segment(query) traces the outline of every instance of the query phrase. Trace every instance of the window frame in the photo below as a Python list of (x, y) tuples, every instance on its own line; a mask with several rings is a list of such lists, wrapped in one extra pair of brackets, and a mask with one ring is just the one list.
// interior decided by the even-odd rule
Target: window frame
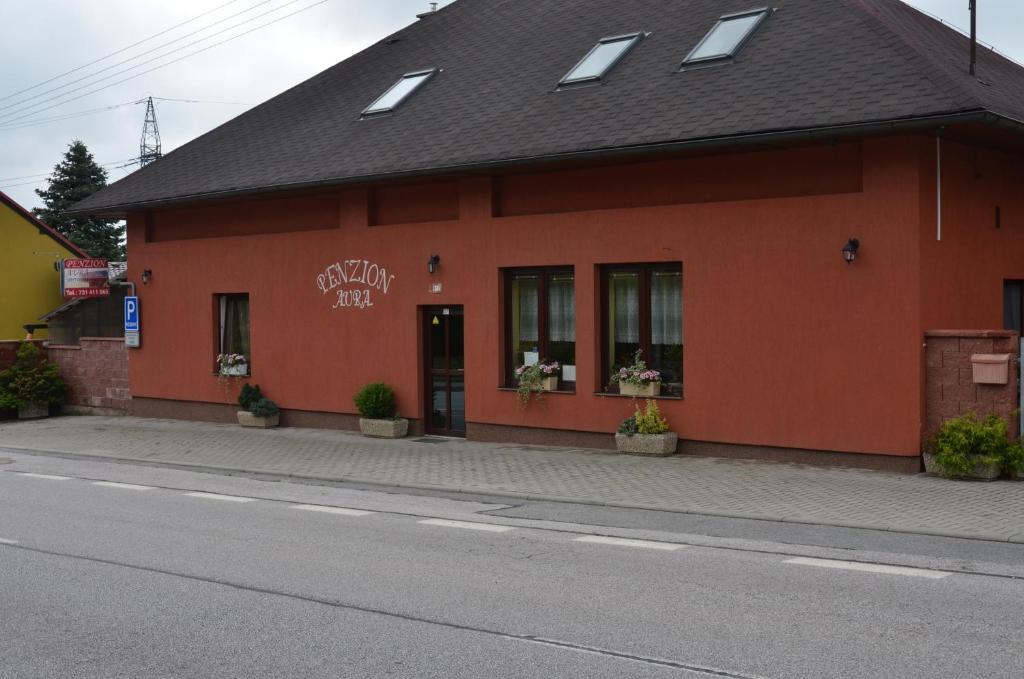
[[(731, 62), (742, 50), (764, 23), (772, 14), (772, 10), (769, 6), (760, 8), (734, 13), (721, 16), (689, 53), (683, 61), (680, 67), (680, 71), (699, 66), (723, 62)], [(753, 24), (746, 34), (729, 53), (698, 58), (694, 57), (723, 23), (756, 15), (760, 15), (759, 19)]]
[[(610, 365), (611, 349), (609, 341), (609, 330), (610, 320), (608, 310), (609, 274), (616, 272), (639, 272), (639, 286), (638, 293), (640, 301), (638, 312), (639, 347), (643, 350), (644, 359), (650, 365), (652, 338), (652, 320), (651, 281), (653, 272), (666, 271), (683, 273), (683, 263), (679, 261), (666, 261), (664, 262), (644, 262), (620, 264), (598, 264), (599, 288), (598, 306), (600, 318), (600, 372), (598, 376), (597, 393), (608, 394), (610, 385)], [(685, 350), (680, 367), (680, 384), (685, 385)], [(663, 395), (659, 398), (682, 398), (686, 387), (681, 385), (679, 396)], [(685, 328), (681, 327), (682, 346), (685, 348)], [(685, 300), (681, 289), (681, 298), (685, 304)], [(682, 320), (685, 326), (685, 313)]]
[[(362, 111), (361, 118), (371, 118), (392, 113), (423, 88), (441, 70), (434, 67), (405, 73), (400, 78), (377, 97)], [(377, 104), (383, 100), (406, 80), (411, 78), (423, 78), (411, 90), (387, 108), (378, 108)]]
[[(603, 37), (558, 81), (558, 88), (584, 83), (602, 82), (607, 75), (633, 50), (646, 35), (642, 30), (637, 32)], [(628, 42), (625, 47), (599, 74), (583, 77), (569, 78), (603, 45), (617, 42)]]
[(220, 373), (219, 366), (216, 356), (226, 353), (225, 348), (225, 338), (227, 306), (228, 300), (233, 299), (239, 300), (244, 299), (247, 306), (247, 312), (249, 343), (250, 352), (246, 355), (247, 375), (252, 375), (252, 359), (251, 352), (252, 348), (251, 297), (248, 292), (237, 292), (233, 293), (214, 293), (214, 306), (213, 310), (214, 318), (214, 373)]
[[(538, 275), (538, 349), (541, 360), (550, 360), (550, 356), (546, 353), (549, 349), (549, 309), (548, 286), (550, 277), (562, 274), (570, 274), (573, 278), (573, 303), (576, 308), (576, 282), (575, 267), (571, 265), (558, 266), (510, 267), (501, 269), (502, 290), (504, 306), (503, 317), (502, 359), (504, 370), (503, 388), (515, 388), (515, 367), (512, 332), (513, 327), (512, 316), (513, 303), (512, 299), (513, 279), (516, 275)], [(559, 391), (575, 392), (579, 376), (577, 371), (577, 381), (568, 382), (559, 377)], [(574, 346), (578, 343), (574, 338)], [(578, 355), (576, 364), (578, 369)]]

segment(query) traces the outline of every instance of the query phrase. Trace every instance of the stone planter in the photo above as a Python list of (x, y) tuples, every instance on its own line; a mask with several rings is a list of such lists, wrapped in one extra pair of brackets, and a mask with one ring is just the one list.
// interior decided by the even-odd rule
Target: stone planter
[(231, 366), (220, 366), (220, 375), (225, 376), (249, 376), (248, 366), (245, 362)]
[(49, 416), (49, 405), (45, 403), (29, 403), (18, 406), (18, 419), (35, 419), (44, 418)]
[(650, 435), (640, 434), (629, 435), (625, 434), (616, 434), (615, 438), (617, 450), (621, 453), (649, 456), (669, 456), (676, 452), (678, 440), (678, 435), (672, 431), (667, 433)]
[[(1002, 464), (984, 464), (976, 462), (973, 468), (966, 478), (970, 480), (993, 481), (997, 479), (1001, 476), (1002, 468)], [(928, 453), (922, 453), (926, 473), (940, 475), (940, 471), (935, 461), (935, 455)]]
[(271, 428), (279, 426), (280, 415), (276, 414), (271, 416), (259, 417), (248, 411), (237, 411), (237, 418), (240, 425), (244, 427), (267, 428)]
[(541, 379), (541, 387), (543, 391), (557, 391), (558, 387), (559, 378), (556, 376), (552, 376)]
[(656, 397), (660, 395), (661, 387), (661, 382), (652, 382), (642, 386), (638, 386), (630, 383), (622, 382), (619, 385), (619, 393), (624, 396), (641, 397)]
[(396, 439), (405, 437), (408, 433), (409, 421), (406, 419), (372, 419), (360, 418), (359, 423), (361, 433), (366, 437)]

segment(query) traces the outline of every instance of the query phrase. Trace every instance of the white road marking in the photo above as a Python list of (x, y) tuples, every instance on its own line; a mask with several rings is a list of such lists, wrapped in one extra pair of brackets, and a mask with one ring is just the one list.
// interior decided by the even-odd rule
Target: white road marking
[(437, 519), (420, 520), (418, 523), (428, 525), (475, 530), (502, 533), (514, 530), (514, 527), (490, 524)]
[(92, 483), (97, 486), (140, 491), (149, 490), (153, 487), (126, 483), (103, 481), (97, 481)]
[(293, 505), (292, 509), (333, 514), (356, 517), (369, 515), (375, 513), (370, 511), (359, 510), (337, 507), (314, 505)]
[(786, 560), (785, 563), (818, 567), (858, 571), (883, 574), (897, 575), (935, 579), (942, 579), (948, 577), (952, 573), (925, 569), (884, 565), (836, 560), (820, 559), (800, 557)]
[(17, 540), (8, 539), (0, 538), (0, 544), (12, 545), (16, 545), (19, 544)]
[(188, 496), (206, 499), (244, 503), (255, 502), (256, 498), (252, 498), (201, 492), (191, 492), (184, 494)]
[(609, 537), (604, 536), (589, 535), (573, 539), (578, 542), (610, 545), (615, 546), (653, 549), (667, 551), (675, 551), (684, 548), (684, 545), (675, 544), (653, 541)]
[(70, 477), (61, 476), (44, 474), (21, 472), (16, 472), (24, 477), (37, 478), (41, 479), (54, 480), (69, 480)]

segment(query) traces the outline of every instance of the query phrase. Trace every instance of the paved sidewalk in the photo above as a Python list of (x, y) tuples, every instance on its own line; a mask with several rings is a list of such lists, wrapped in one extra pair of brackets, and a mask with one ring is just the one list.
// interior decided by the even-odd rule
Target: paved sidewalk
[(0, 423), (0, 449), (45, 451), (319, 479), (663, 510), (732, 517), (773, 520), (1024, 543), (1024, 483), (1003, 481), (989, 484), (949, 481), (937, 478), (852, 469), (823, 469), (798, 465), (706, 458), (639, 458), (594, 451), (455, 441), (432, 442), (376, 440), (345, 432), (302, 429), (253, 430), (227, 425), (120, 417), (64, 417), (38, 421)]

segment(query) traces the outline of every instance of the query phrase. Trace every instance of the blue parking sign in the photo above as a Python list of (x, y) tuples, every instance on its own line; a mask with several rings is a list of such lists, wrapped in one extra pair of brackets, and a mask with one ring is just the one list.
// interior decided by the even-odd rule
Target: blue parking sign
[(136, 296), (126, 296), (124, 302), (124, 326), (125, 332), (140, 332), (139, 313), (139, 298)]

